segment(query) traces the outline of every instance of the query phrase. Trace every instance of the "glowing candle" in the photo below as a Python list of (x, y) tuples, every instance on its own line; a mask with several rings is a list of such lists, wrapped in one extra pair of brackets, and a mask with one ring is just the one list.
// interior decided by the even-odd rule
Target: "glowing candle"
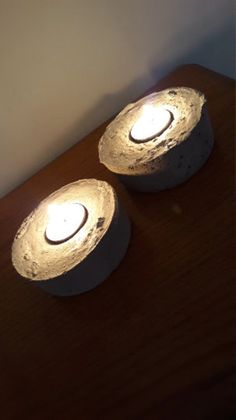
[(48, 222), (45, 233), (46, 237), (50, 242), (57, 243), (64, 242), (71, 238), (83, 225), (85, 223), (87, 215), (87, 211), (83, 205), (79, 203), (69, 203), (64, 204), (53, 204), (48, 207)]
[(144, 105), (142, 109), (142, 114), (140, 118), (136, 122), (133, 126), (130, 132), (132, 139), (138, 142), (144, 142), (149, 140), (161, 134), (164, 130), (168, 128), (171, 123), (172, 119), (172, 115), (170, 111), (169, 111), (163, 107), (158, 107), (151, 105)]

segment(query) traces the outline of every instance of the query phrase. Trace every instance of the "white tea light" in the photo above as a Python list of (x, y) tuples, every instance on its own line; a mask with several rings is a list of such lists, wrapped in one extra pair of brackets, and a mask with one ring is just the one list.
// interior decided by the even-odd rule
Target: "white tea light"
[(142, 107), (142, 113), (140, 118), (136, 122), (133, 126), (130, 132), (132, 139), (138, 142), (144, 142), (149, 140), (161, 134), (164, 130), (168, 128), (171, 123), (172, 119), (172, 115), (168, 110), (163, 107), (156, 107), (152, 105), (147, 104)]
[(69, 239), (84, 225), (86, 218), (86, 212), (85, 208), (82, 204), (78, 203), (68, 203), (64, 204), (53, 204), (48, 207), (48, 214), (49, 220), (45, 232), (46, 238), (50, 241), (54, 243), (58, 243), (63, 242)]
[(64, 186), (42, 201), (39, 205), (23, 222), (17, 232), (12, 245), (12, 263), (18, 273), (29, 281), (51, 294), (62, 296), (68, 296), (82, 293), (91, 290), (105, 280), (120, 263), (126, 252), (130, 237), (130, 225), (128, 217), (119, 202), (114, 190), (108, 183), (94, 179), (84, 179)]

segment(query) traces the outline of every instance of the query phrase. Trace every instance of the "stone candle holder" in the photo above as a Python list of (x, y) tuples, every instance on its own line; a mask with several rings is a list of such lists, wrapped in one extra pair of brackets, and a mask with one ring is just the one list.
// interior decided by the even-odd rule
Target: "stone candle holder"
[[(107, 278), (110, 274), (119, 264), (126, 252), (130, 237), (130, 224), (127, 216), (119, 203), (114, 189), (106, 182), (93, 179), (85, 179), (67, 185), (52, 194), (47, 198), (24, 220), (15, 237), (12, 248), (12, 262), (18, 273), (32, 283), (37, 285), (49, 293), (62, 296), (73, 295), (85, 292), (95, 287)], [(49, 220), (48, 210), (53, 205), (59, 206), (80, 202), (86, 210), (86, 219), (81, 227), (70, 237), (58, 242), (51, 242), (46, 236)]]
[[(206, 98), (202, 92), (186, 87), (171, 88), (154, 93), (126, 106), (108, 126), (99, 143), (99, 159), (108, 169), (118, 175), (123, 182), (130, 188), (141, 191), (160, 191), (174, 187), (186, 181), (201, 168), (210, 155), (213, 145), (213, 135), (211, 125), (208, 116)], [(136, 141), (132, 136), (132, 129), (142, 115), (143, 109), (146, 105), (167, 111), (171, 117), (167, 123), (159, 133), (143, 141)]]

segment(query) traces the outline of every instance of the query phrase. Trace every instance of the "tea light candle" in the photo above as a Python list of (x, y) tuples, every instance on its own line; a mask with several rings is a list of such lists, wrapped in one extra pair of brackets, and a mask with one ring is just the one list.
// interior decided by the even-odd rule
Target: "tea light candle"
[(48, 209), (49, 220), (45, 232), (46, 238), (50, 241), (54, 243), (58, 243), (63, 242), (69, 239), (82, 227), (85, 222), (86, 218), (86, 209), (82, 204), (78, 203), (72, 203), (68, 204), (60, 204), (62, 205), (54, 204), (50, 205)]
[(155, 92), (133, 103), (127, 105), (107, 127), (98, 144), (99, 159), (109, 170), (118, 175), (120, 179), (126, 186), (139, 191), (160, 191), (174, 187), (186, 181), (201, 168), (208, 158), (212, 150), (214, 139), (207, 109), (207, 101), (204, 94), (194, 89), (186, 87), (173, 87), (159, 92)]
[(149, 140), (159, 135), (171, 124), (172, 116), (168, 110), (163, 107), (154, 107), (156, 106), (146, 104), (142, 108), (142, 113), (140, 118), (136, 122), (133, 126), (130, 132), (132, 139), (138, 142), (144, 142)]
[(130, 237), (130, 225), (128, 217), (119, 202), (114, 190), (108, 183), (94, 179), (84, 179), (69, 184), (56, 191), (40, 203), (38, 207), (24, 220), (17, 232), (12, 245), (12, 263), (18, 273), (24, 278), (51, 294), (62, 296), (68, 296), (82, 293), (91, 290), (105, 280), (120, 263), (126, 252)]

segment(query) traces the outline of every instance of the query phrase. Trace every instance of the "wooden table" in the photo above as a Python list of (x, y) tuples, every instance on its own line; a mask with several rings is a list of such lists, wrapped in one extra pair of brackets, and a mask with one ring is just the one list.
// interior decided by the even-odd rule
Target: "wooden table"
[[(187, 183), (175, 189), (156, 194), (144, 194), (127, 191), (98, 161), (97, 143), (105, 128), (104, 124), (17, 189), (1, 200), (0, 217), (1, 228), (0, 243), (1, 260), (0, 327), (0, 413), (2, 419), (163, 419), (233, 419), (234, 312), (232, 282), (234, 275), (234, 249), (233, 230), (234, 208), (234, 81), (196, 65), (187, 65), (178, 69), (155, 86), (152, 90), (184, 85), (203, 90), (209, 99), (209, 111), (215, 134), (215, 148), (207, 164)], [(47, 195), (67, 183), (86, 177), (93, 177), (106, 180), (114, 186), (129, 214), (133, 224), (132, 238), (127, 254), (118, 269), (101, 285), (90, 293), (70, 298), (59, 298), (48, 295), (19, 278), (10, 263), (11, 244), (17, 228), (27, 214)]]

